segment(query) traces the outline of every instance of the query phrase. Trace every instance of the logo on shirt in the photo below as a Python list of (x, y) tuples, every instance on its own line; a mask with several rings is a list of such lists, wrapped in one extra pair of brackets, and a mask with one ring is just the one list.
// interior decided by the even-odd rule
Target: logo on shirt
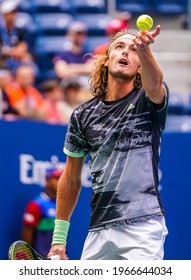
[(134, 107), (135, 109), (135, 105), (131, 103), (130, 104), (127, 109), (127, 111), (129, 111), (133, 109)]

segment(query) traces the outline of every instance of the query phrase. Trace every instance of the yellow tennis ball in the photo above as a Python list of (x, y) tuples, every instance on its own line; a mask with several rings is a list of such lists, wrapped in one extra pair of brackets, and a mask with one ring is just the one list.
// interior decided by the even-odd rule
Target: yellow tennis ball
[(145, 14), (140, 16), (137, 19), (136, 24), (139, 30), (150, 30), (152, 28), (153, 24), (153, 19), (148, 15)]

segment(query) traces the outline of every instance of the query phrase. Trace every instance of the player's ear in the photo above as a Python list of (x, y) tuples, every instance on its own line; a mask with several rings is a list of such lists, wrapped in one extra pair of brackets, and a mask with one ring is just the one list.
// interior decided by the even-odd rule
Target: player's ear
[(140, 74), (141, 74), (141, 67), (139, 66), (137, 70), (137, 73)]
[(108, 67), (109, 60), (107, 58), (107, 60), (104, 65), (106, 67)]

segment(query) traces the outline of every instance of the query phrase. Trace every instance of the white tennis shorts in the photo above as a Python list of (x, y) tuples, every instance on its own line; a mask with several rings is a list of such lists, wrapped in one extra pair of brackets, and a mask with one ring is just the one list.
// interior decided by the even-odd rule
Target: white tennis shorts
[(81, 260), (145, 260), (162, 260), (164, 256), (164, 246), (165, 238), (168, 233), (165, 223), (165, 220), (163, 216), (143, 222), (131, 224), (127, 224), (100, 230), (94, 231), (89, 232), (85, 241), (83, 250)]

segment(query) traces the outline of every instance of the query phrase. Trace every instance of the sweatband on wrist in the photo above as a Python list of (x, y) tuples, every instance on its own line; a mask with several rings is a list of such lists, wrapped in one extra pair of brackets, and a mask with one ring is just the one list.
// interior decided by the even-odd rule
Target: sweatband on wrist
[(67, 237), (70, 224), (69, 222), (64, 220), (60, 220), (56, 219), (55, 221), (55, 225), (53, 235), (53, 239), (51, 245), (58, 244), (62, 244), (66, 245), (67, 241)]

